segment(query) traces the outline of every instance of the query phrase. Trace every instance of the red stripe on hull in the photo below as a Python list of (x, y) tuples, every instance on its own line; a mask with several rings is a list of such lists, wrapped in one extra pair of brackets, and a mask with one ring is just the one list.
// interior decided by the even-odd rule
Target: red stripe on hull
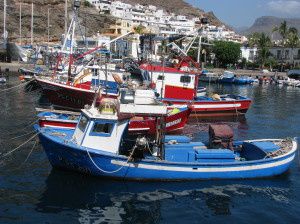
[(77, 121), (71, 122), (66, 122), (65, 120), (57, 121), (51, 121), (51, 119), (44, 118), (39, 120), (39, 126), (42, 127), (47, 127), (64, 128), (75, 129), (77, 124)]

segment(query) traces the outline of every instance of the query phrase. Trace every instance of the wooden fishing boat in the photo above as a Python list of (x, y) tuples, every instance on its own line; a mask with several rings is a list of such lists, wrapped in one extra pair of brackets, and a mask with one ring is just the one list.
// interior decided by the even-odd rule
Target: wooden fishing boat
[[(42, 112), (38, 113), (39, 121), (39, 126), (42, 127), (60, 128), (65, 129), (75, 129), (78, 123), (79, 118), (81, 113), (68, 111), (50, 110), (42, 110)], [(166, 118), (166, 132), (169, 133), (178, 131), (184, 128), (190, 114), (190, 110), (187, 106), (182, 108), (169, 109)], [(132, 134), (144, 134), (155, 135), (156, 131), (157, 120), (152, 117), (134, 117), (130, 119), (128, 131)], [(36, 109), (41, 111), (41, 109)]]
[(178, 107), (188, 105), (192, 109), (191, 116), (204, 117), (221, 116), (244, 115), (250, 107), (252, 100), (244, 96), (229, 94), (225, 94), (215, 97), (197, 96), (198, 83), (199, 79), (199, 71), (194, 69), (175, 67), (165, 67), (157, 65), (144, 64), (139, 66), (150, 73), (153, 81), (156, 85), (156, 91), (160, 94), (159, 98), (164, 102), (175, 107)]
[[(94, 107), (83, 109), (76, 129), (60, 129), (35, 125), (42, 145), (52, 166), (97, 176), (115, 178), (126, 180), (132, 179), (145, 181), (154, 180), (168, 181), (181, 180), (216, 179), (259, 178), (279, 175), (287, 171), (295, 158), (297, 147), (296, 141), (292, 139), (268, 139), (245, 141), (236, 141), (226, 145), (218, 145), (220, 139), (216, 138), (208, 144), (201, 142), (192, 142), (190, 138), (183, 136), (165, 136), (163, 131), (158, 131), (154, 141), (144, 136), (138, 136), (134, 139), (127, 136), (129, 122), (132, 115), (130, 111), (136, 114), (143, 115), (151, 111), (152, 115), (160, 119), (159, 130), (164, 130), (164, 117), (167, 113), (167, 107), (161, 104), (153, 105), (118, 104), (118, 102), (112, 101), (103, 103), (101, 108)], [(229, 143), (228, 139), (223, 143)]]

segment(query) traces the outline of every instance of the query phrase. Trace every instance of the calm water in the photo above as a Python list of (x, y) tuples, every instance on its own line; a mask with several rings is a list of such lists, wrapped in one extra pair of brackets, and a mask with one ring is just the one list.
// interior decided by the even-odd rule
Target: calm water
[[(289, 172), (279, 177), (268, 179), (224, 181), (207, 181), (176, 183), (143, 183), (103, 180), (66, 171), (52, 170), (40, 145), (36, 146), (30, 154), (34, 144), (34, 140), (8, 157), (3, 158), (3, 154), (11, 150), (32, 136), (32, 124), (36, 119), (34, 109), (40, 103), (40, 92), (27, 92), (22, 89), (18, 91), (0, 92), (0, 111), (1, 115), (0, 126), (0, 223), (211, 223), (215, 222), (230, 223), (295, 223), (300, 221), (300, 166), (297, 158)], [(235, 139), (275, 138), (300, 136), (300, 89), (272, 86), (211, 86), (211, 90), (221, 93), (238, 93), (252, 98), (254, 102), (244, 119), (233, 118), (226, 121), (235, 131)], [(209, 123), (218, 121), (200, 121), (190, 123), (184, 132), (198, 140), (204, 140), (208, 138), (207, 130)], [(11, 78), (7, 86), (0, 86), (0, 90), (18, 84), (17, 78)]]

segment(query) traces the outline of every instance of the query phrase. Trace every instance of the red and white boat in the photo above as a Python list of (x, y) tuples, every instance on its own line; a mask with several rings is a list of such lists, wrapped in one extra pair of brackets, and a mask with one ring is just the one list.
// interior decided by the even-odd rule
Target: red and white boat
[[(91, 105), (95, 96), (95, 93), (100, 85), (96, 83), (104, 82), (105, 78), (103, 73), (96, 76), (94, 75), (96, 74), (95, 70), (88, 68), (78, 75), (74, 82), (67, 82), (66, 79), (61, 76), (53, 77), (37, 77), (35, 78), (38, 84), (42, 89), (43, 93), (52, 105), (68, 108), (79, 109), (83, 109), (85, 105)], [(101, 95), (110, 98), (117, 98), (119, 95), (117, 88), (117, 84), (110, 74), (109, 76), (108, 74), (106, 83), (107, 89), (102, 89)], [(96, 103), (100, 103), (101, 97), (98, 98)], [(84, 74), (86, 70), (88, 74)]]
[[(79, 119), (80, 113), (74, 112), (64, 111), (60, 111), (56, 110), (54, 111), (43, 111), (38, 114), (40, 127), (47, 127), (69, 129), (75, 129), (77, 125)], [(186, 108), (175, 109), (170, 109), (168, 114), (166, 118), (166, 131), (169, 133), (178, 131), (184, 128), (185, 124), (186, 124), (191, 111), (189, 108), (185, 107)], [(154, 135), (156, 131), (157, 123), (156, 118), (152, 117), (135, 117), (131, 119), (129, 125), (129, 129), (128, 129), (131, 134), (147, 134)]]
[(221, 95), (215, 94), (211, 97), (197, 96), (198, 80), (201, 71), (195, 67), (193, 68), (186, 62), (177, 66), (167, 67), (159, 65), (147, 64), (142, 64), (140, 68), (147, 71), (151, 74), (152, 81), (156, 84), (156, 90), (160, 95), (161, 100), (171, 106), (178, 107), (187, 105), (192, 109), (191, 116), (207, 117), (216, 116), (239, 115), (245, 114), (251, 105), (251, 99), (237, 95)]

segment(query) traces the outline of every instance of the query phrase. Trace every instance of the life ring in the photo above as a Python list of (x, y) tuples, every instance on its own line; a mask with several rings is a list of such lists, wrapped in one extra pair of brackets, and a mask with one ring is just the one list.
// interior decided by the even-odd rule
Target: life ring
[(114, 79), (118, 84), (122, 84), (123, 82), (123, 81), (118, 74), (112, 74), (112, 75)]

